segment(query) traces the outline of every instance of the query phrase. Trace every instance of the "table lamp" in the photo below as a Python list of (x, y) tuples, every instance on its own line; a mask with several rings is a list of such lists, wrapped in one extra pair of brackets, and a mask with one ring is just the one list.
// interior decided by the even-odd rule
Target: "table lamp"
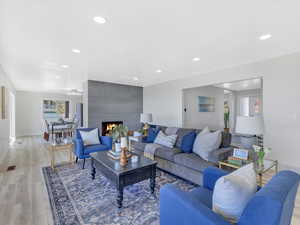
[(150, 113), (142, 113), (140, 117), (140, 122), (144, 124), (143, 131), (143, 135), (146, 136), (148, 135), (149, 123), (152, 122), (152, 114)]
[(264, 131), (264, 125), (262, 116), (247, 117), (243, 116), (238, 116), (236, 121), (236, 125), (235, 132), (239, 134), (242, 134), (241, 139), (241, 143), (245, 148), (252, 149), (253, 144), (259, 144), (258, 141), (258, 136), (263, 135)]

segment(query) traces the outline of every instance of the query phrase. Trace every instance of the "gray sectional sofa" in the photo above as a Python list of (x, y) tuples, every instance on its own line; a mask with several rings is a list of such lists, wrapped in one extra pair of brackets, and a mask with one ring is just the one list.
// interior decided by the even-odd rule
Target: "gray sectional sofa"
[[(219, 148), (213, 151), (210, 155), (208, 161), (203, 159), (195, 153), (187, 153), (183, 152), (180, 148), (183, 136), (192, 131), (198, 133), (202, 130), (196, 129), (192, 129), (178, 128), (176, 133), (178, 136), (174, 148), (170, 148), (163, 146), (157, 148), (154, 155), (155, 159), (158, 163), (158, 168), (166, 171), (185, 179), (193, 183), (201, 185), (202, 183), (202, 171), (206, 168), (210, 166), (217, 166), (219, 160), (224, 160), (230, 155), (232, 155), (233, 148), (230, 147), (231, 139), (231, 134), (222, 132), (222, 142)], [(141, 139), (137, 142), (132, 142), (132, 149), (139, 154), (143, 154), (145, 147), (148, 143), (146, 143)], [(151, 125), (151, 127), (159, 127), (160, 130), (164, 131), (167, 127), (161, 126)]]

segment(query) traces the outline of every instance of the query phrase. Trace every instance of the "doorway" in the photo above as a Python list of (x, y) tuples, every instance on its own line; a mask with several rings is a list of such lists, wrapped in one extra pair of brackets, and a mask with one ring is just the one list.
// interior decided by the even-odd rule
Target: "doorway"
[(11, 92), (9, 92), (9, 117), (10, 125), (9, 123), (10, 127), (10, 141), (13, 142), (14, 142), (16, 138), (15, 129), (15, 94)]

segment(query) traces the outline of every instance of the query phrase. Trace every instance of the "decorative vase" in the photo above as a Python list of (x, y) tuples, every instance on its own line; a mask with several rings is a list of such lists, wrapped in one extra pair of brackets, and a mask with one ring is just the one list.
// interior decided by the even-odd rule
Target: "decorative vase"
[(121, 152), (121, 143), (115, 143), (115, 151), (117, 152)]
[(258, 165), (261, 170), (264, 166), (264, 159), (265, 153), (263, 149), (260, 149), (257, 154), (258, 154)]
[(121, 143), (120, 147), (123, 148), (127, 148), (128, 147), (127, 138), (128, 137), (121, 137)]
[(229, 128), (224, 128), (224, 132), (227, 133), (229, 133)]

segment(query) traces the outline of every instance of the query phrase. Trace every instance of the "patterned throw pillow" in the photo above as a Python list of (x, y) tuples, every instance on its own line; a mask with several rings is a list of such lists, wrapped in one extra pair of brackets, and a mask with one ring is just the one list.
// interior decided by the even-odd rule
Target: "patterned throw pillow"
[(162, 145), (166, 147), (173, 148), (175, 144), (177, 138), (177, 134), (169, 135), (164, 134), (161, 130), (156, 137), (154, 141), (154, 143)]

